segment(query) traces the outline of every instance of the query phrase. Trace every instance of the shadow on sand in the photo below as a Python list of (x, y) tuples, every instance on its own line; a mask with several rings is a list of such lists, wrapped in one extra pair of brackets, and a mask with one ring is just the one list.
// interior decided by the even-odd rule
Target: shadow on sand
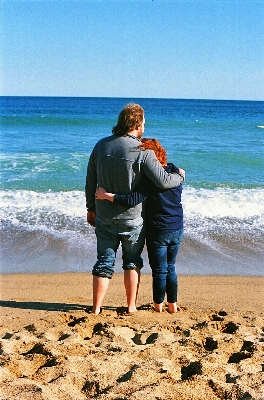
[[(92, 313), (92, 306), (90, 305), (68, 303), (58, 303), (36, 302), (26, 302), (12, 301), (0, 300), (0, 307), (23, 309), (37, 310), (52, 311), (68, 312), (77, 311), (83, 311), (88, 313)], [(101, 310), (115, 310), (119, 314), (123, 314), (127, 313), (127, 307), (104, 306)], [(142, 306), (137, 309), (143, 309)]]
[(89, 306), (81, 304), (74, 304), (58, 303), (36, 302), (29, 302), (7, 301), (1, 301), (0, 299), (0, 306), (3, 307), (13, 308), (24, 309), (38, 310), (53, 311), (57, 311), (68, 312), (76, 310), (82, 310), (88, 312), (92, 311), (92, 306)]

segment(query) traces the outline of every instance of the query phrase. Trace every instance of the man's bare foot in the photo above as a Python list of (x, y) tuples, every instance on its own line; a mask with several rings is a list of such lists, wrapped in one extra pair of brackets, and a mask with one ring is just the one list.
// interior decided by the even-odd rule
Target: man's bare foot
[(129, 307), (127, 310), (128, 313), (133, 313), (137, 311), (137, 308), (135, 307)]
[(177, 311), (177, 304), (176, 302), (174, 303), (168, 303), (168, 312), (171, 313), (176, 313)]
[(162, 313), (163, 309), (163, 303), (157, 304), (159, 303), (154, 303), (154, 307), (156, 312)]
[(98, 309), (94, 308), (93, 307), (92, 312), (93, 314), (98, 315), (101, 313), (101, 308)]

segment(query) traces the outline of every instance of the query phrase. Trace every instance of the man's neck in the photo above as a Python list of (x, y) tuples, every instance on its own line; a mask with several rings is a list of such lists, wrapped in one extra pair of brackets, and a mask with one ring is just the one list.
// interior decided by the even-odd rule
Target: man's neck
[(134, 136), (138, 138), (138, 137), (140, 133), (138, 129), (134, 129), (133, 131), (128, 132), (129, 135)]

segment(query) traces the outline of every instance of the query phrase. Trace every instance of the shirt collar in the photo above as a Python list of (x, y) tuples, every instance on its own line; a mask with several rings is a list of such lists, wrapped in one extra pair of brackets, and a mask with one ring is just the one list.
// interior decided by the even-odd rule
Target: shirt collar
[(137, 137), (134, 135), (128, 133), (126, 136), (128, 136), (132, 138), (137, 140), (137, 141), (141, 142), (141, 140)]

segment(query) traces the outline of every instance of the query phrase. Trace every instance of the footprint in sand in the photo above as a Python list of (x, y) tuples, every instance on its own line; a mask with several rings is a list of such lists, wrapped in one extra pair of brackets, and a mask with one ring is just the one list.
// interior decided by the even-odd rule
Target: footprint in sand
[(243, 360), (252, 357), (255, 350), (255, 346), (253, 342), (249, 341), (244, 341), (244, 342), (239, 352), (233, 353), (229, 358), (228, 363), (238, 363)]

